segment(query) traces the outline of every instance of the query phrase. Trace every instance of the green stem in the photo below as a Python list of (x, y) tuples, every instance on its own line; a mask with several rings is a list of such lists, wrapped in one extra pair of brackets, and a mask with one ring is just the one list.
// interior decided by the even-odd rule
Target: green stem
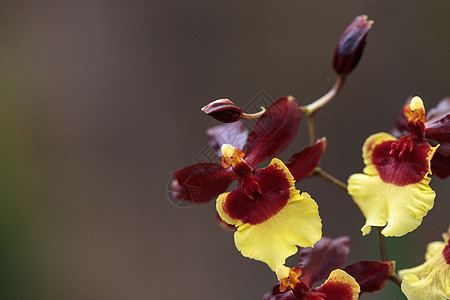
[[(381, 227), (377, 227), (376, 226), (379, 245), (380, 253), (382, 262), (383, 261), (388, 261), (387, 254), (384, 237), (381, 232), (383, 228)], [(399, 286), (401, 286), (402, 281), (399, 276), (395, 273), (389, 278), (389, 279)]]

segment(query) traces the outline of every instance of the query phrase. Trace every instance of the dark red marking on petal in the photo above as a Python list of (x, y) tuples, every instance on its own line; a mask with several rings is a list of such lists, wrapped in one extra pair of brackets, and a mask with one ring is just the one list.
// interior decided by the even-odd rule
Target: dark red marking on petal
[(432, 159), (431, 164), (432, 173), (438, 177), (442, 179), (444, 179), (449, 176), (450, 176), (450, 155), (443, 155), (442, 152), (443, 148), (441, 150), (442, 144), (435, 153)]
[(384, 262), (378, 261), (361, 261), (354, 264), (350, 265), (343, 269), (346, 272), (353, 277), (354, 277), (360, 286), (361, 292), (373, 292), (378, 291), (384, 288), (389, 277), (391, 277), (394, 273), (395, 266), (395, 262), (391, 261)]
[(372, 158), (372, 162), (375, 166), (381, 179), (385, 182), (394, 184), (398, 186), (403, 186), (420, 182), (427, 174), (429, 166), (428, 157), (431, 147), (428, 142), (418, 139), (412, 135), (402, 137), (399, 141), (387, 141), (378, 145), (373, 149)]
[(261, 194), (257, 193), (253, 194), (253, 199), (249, 198), (244, 192), (243, 181), (241, 180), (236, 188), (228, 195), (224, 205), (225, 212), (233, 219), (239, 219), (245, 223), (249, 223), (253, 225), (259, 224), (267, 220), (278, 213), (286, 204), (290, 195), (290, 183), (283, 171), (279, 169), (274, 165), (269, 165), (267, 168), (254, 170), (255, 176), (259, 184), (261, 190)]
[(450, 265), (450, 239), (448, 243), (449, 244), (447, 244), (442, 253), (443, 256), (448, 265)]
[(312, 290), (315, 292), (326, 294), (324, 298), (304, 298), (307, 299), (315, 299), (338, 300), (352, 300), (353, 298), (353, 291), (352, 287), (348, 284), (341, 282), (331, 281), (327, 281), (329, 282), (326, 282), (322, 285)]
[(232, 182), (238, 178), (231, 169), (225, 169), (219, 165), (214, 163), (199, 163), (187, 167), (172, 173), (175, 180), (172, 183), (172, 192), (174, 197), (180, 200), (198, 203), (206, 202), (212, 200), (225, 191)]
[(293, 155), (285, 164), (289, 169), (295, 180), (298, 181), (310, 175), (312, 171), (316, 168), (325, 149), (326, 145), (326, 140), (327, 139), (323, 138), (319, 140), (315, 144), (304, 149), (300, 152)]
[(298, 102), (291, 96), (280, 98), (269, 107), (257, 122), (253, 130), (250, 134), (248, 138), (246, 153), (247, 153), (246, 160), (250, 166), (255, 167), (258, 163), (275, 157), (282, 152), (291, 144), (297, 133), (299, 124), (301, 117), (301, 113)]
[(341, 267), (345, 261), (350, 250), (349, 245), (349, 238), (345, 236), (334, 239), (324, 237), (315, 244), (313, 248), (305, 248), (301, 249), (300, 254), (299, 265), (303, 272), (300, 279), (306, 286), (311, 287), (316, 282), (326, 279), (333, 270)]

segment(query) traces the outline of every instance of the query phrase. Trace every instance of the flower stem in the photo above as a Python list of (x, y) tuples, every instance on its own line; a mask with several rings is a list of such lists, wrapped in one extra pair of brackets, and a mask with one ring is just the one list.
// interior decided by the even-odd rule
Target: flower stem
[(345, 80), (345, 75), (341, 75), (337, 77), (335, 82), (332, 88), (324, 95), (320, 98), (309, 104), (305, 107), (305, 110), (308, 116), (311, 115), (315, 114), (318, 110), (324, 106), (329, 102), (338, 94), (341, 89), (343, 85)]
[(347, 191), (347, 185), (343, 182), (333, 176), (320, 168), (321, 167), (316, 167), (314, 171), (313, 170), (313, 175), (315, 175), (329, 182), (345, 191)]
[(309, 136), (309, 143), (311, 146), (315, 144), (316, 140), (315, 128), (314, 117), (313, 115), (307, 115), (307, 120)]
[(241, 118), (244, 119), (257, 119), (261, 117), (264, 113), (267, 110), (263, 109), (259, 112), (251, 114), (243, 113), (242, 112)]
[[(383, 261), (388, 261), (387, 254), (384, 237), (381, 232), (382, 231), (382, 227), (377, 227), (376, 226), (379, 245), (380, 253), (382, 262)], [(401, 286), (402, 281), (398, 275), (394, 272), (394, 273), (389, 279), (399, 286)]]
[(381, 259), (382, 261), (386, 261), (388, 260), (387, 257), (386, 249), (384, 237), (381, 232), (382, 231), (382, 227), (376, 227), (377, 231), (377, 235), (379, 244), (379, 247)]
[(338, 94), (342, 87), (345, 80), (345, 76), (340, 74), (337, 78), (332, 88), (324, 95), (318, 99), (311, 103), (306, 106), (300, 106), (301, 111), (305, 112), (307, 119), (308, 128), (309, 136), (309, 142), (312, 146), (316, 141), (315, 127), (314, 118), (315, 113), (321, 108), (329, 102)]

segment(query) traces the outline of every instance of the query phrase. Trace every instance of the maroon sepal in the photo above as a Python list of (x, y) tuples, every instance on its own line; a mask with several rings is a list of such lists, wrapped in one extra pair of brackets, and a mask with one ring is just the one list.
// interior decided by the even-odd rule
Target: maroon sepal
[(215, 198), (226, 190), (231, 183), (238, 178), (231, 169), (225, 169), (218, 164), (212, 163), (199, 163), (184, 168), (172, 173), (174, 179), (171, 187), (173, 196), (178, 199), (195, 203), (200, 203), (209, 201)]
[(229, 144), (238, 149), (244, 149), (248, 136), (248, 131), (245, 125), (240, 121), (219, 125), (209, 128), (206, 132), (209, 141), (209, 145), (215, 150), (220, 158), (222, 156), (221, 149), (222, 144)]
[(300, 152), (293, 155), (285, 164), (288, 168), (296, 181), (299, 181), (304, 178), (310, 175), (317, 166), (324, 151), (326, 147), (326, 138), (321, 138), (323, 139), (318, 140), (315, 144), (304, 149)]
[(426, 130), (425, 134), (426, 138), (432, 140), (436, 141), (441, 144), (445, 143), (446, 145), (450, 144), (450, 112), (449, 114), (440, 119), (435, 121), (431, 123), (426, 122)]
[(201, 109), (203, 112), (221, 122), (229, 123), (235, 122), (241, 118), (242, 114), (242, 109), (238, 107), (238, 106), (228, 99), (218, 99), (208, 104)]
[(298, 102), (291, 96), (280, 98), (269, 107), (257, 122), (253, 130), (250, 134), (248, 138), (246, 153), (246, 161), (250, 166), (255, 167), (259, 162), (267, 160), (276, 156), (281, 153), (291, 144), (297, 133), (299, 124), (301, 117), (301, 113)]
[(374, 21), (367, 21), (367, 16), (361, 15), (356, 17), (352, 23), (347, 27), (340, 39), (334, 51), (333, 66), (336, 72), (341, 75), (346, 75), (354, 69), (358, 63), (362, 55), (366, 42), (366, 37)]
[(380, 290), (384, 288), (389, 277), (390, 277), (394, 274), (395, 266), (395, 261), (388, 261), (384, 262), (378, 261), (361, 261), (354, 264), (350, 265), (343, 269), (346, 272), (350, 275), (355, 278), (359, 285), (360, 285), (361, 293), (366, 292), (375, 292)]
[(349, 245), (349, 237), (344, 236), (334, 239), (324, 237), (314, 245), (314, 248), (303, 248), (300, 253), (299, 266), (302, 270), (302, 274), (299, 279), (307, 286), (311, 287), (315, 282), (327, 279), (329, 275), (333, 270), (341, 267), (345, 261), (350, 250)]

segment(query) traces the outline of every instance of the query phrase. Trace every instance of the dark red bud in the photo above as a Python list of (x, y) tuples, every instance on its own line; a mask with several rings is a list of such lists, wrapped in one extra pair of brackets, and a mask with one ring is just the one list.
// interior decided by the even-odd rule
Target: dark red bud
[(333, 66), (336, 72), (340, 75), (347, 75), (355, 68), (361, 58), (366, 41), (365, 41), (368, 31), (372, 27), (373, 21), (368, 21), (366, 15), (361, 15), (356, 17), (352, 23), (347, 27), (340, 39), (335, 49), (333, 61)]
[(221, 122), (226, 123), (230, 123), (238, 121), (241, 117), (242, 113), (243, 113), (241, 109), (231, 101), (227, 99), (219, 99), (210, 103), (202, 108), (201, 110), (210, 116)]

